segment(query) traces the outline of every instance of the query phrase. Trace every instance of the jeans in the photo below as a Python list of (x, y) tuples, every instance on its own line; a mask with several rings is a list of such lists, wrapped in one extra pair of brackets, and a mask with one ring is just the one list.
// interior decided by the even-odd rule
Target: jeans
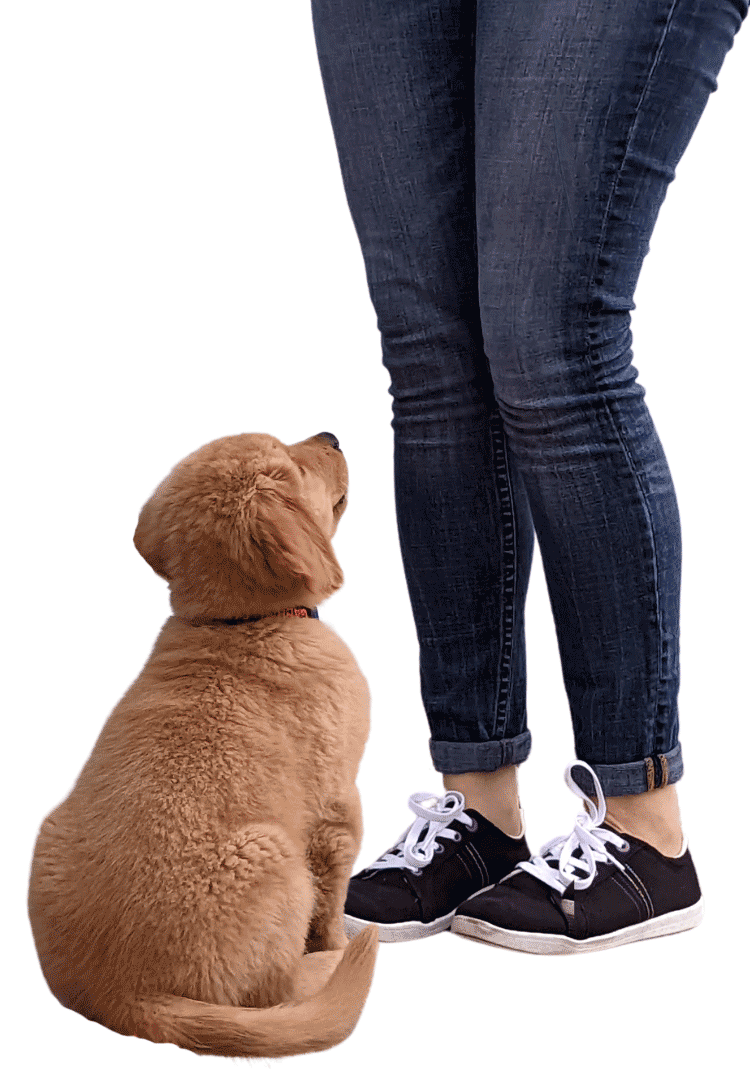
[[(681, 532), (674, 484), (631, 357), (633, 296), (657, 214), (748, 8), (748, 0), (312, 0), (313, 27), (322, 79), (349, 209), (361, 247), (393, 399), (394, 481), (398, 536), (420, 652), (420, 680), (434, 768), (442, 773), (489, 771), (527, 759), (532, 741), (527, 725), (524, 609), (536, 533), (553, 615), (578, 758), (593, 767), (607, 796), (635, 794), (678, 781), (683, 771), (678, 719)], [(591, 777), (577, 768), (576, 781), (593, 795)]]

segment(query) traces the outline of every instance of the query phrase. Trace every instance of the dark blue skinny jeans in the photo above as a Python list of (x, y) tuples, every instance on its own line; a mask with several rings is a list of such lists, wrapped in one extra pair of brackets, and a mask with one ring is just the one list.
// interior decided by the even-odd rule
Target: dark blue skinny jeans
[[(315, 42), (348, 205), (360, 243), (393, 399), (395, 505), (400, 546), (420, 650), (420, 677), (434, 767), (441, 772), (489, 771), (527, 759), (531, 740), (527, 727), (524, 608), (536, 532), (554, 619), (578, 757), (594, 767), (606, 795), (635, 794), (679, 780), (684, 766), (678, 737), (680, 524), (673, 481), (631, 357), (633, 295), (660, 206), (747, 10), (748, 0), (311, 0)], [(575, 778), (591, 791), (590, 778), (581, 769)]]

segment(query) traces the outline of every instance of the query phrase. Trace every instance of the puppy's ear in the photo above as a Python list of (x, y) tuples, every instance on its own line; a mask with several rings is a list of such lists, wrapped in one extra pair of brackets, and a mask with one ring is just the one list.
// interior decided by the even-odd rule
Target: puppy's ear
[(315, 520), (301, 504), (274, 487), (258, 490), (253, 503), (255, 507), (248, 519), (246, 545), (248, 552), (245, 564), (248, 577), (265, 586), (262, 577), (264, 572), (274, 578), (268, 586), (281, 590), (303, 589), (312, 594), (316, 601), (323, 600), (339, 589), (343, 582), (343, 573), (334, 553), (330, 542)]
[(157, 574), (168, 581), (170, 577), (167, 573), (165, 567), (164, 539), (160, 517), (160, 487), (143, 507), (140, 513), (133, 539), (136, 549)]

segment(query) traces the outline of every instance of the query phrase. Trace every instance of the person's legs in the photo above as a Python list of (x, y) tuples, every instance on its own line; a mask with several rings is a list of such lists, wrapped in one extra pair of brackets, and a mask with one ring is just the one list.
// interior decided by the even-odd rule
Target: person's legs
[(531, 746), (526, 721), (526, 672), (523, 615), (533, 548), (533, 528), (523, 483), (508, 463), (506, 441), (484, 352), (479, 312), (474, 197), (474, 0), (312, 0), (313, 24), (321, 72), (348, 203), (362, 249), (369, 292), (378, 317), (384, 363), (390, 373), (393, 407), (395, 504), (400, 545), (419, 645), (421, 690), (430, 730), (430, 750), (435, 769), (450, 775), (494, 771), (526, 760)]
[[(321, 69), (348, 202), (361, 245), (393, 394), (394, 475), (399, 536), (420, 649), (420, 673), (434, 768), (481, 800), (492, 775), (526, 760), (530, 745), (525, 709), (524, 602), (536, 529), (555, 622), (577, 749), (597, 778), (577, 767), (580, 785), (590, 794), (603, 785), (613, 820), (631, 821), (670, 800), (682, 770), (677, 718), (680, 544), (677, 505), (667, 463), (631, 362), (629, 309), (658, 209), (747, 7), (746, 0), (636, 0), (523, 3), (504, 0), (313, 0), (313, 21)], [(512, 803), (514, 776), (500, 776)], [(668, 839), (676, 824), (667, 812)]]
[(464, 798), (450, 792), (426, 806), (427, 794), (413, 794), (408, 802), (416, 818), (392, 849), (350, 879), (344, 919), (349, 935), (374, 920), (384, 941), (420, 938), (447, 929), (460, 902), (503, 877), (530, 854), (524, 836), (506, 837), (502, 823), (515, 832), (516, 815), (501, 804), (500, 782), (515, 790), (515, 766), (527, 758), (531, 742), (526, 721), (526, 669), (523, 618), (534, 540), (529, 504), (519, 474), (509, 466), (506, 440), (483, 347), (478, 296), (474, 193), (474, 0), (312, 0), (313, 24), (322, 77), (347, 199), (363, 253), (368, 287), (377, 316), (393, 402), (395, 507), (400, 545), (419, 646), (421, 692), (430, 730), (430, 752), (435, 769), (454, 781)]
[[(478, 0), (476, 36), (476, 212), (480, 303), (483, 338), (505, 431), (511, 469), (520, 471), (528, 497), (550, 596), (573, 723), (576, 754), (593, 768), (608, 798), (611, 817), (669, 851), (680, 851), (681, 836), (674, 784), (683, 774), (678, 737), (680, 530), (677, 502), (667, 462), (632, 363), (630, 316), (636, 284), (658, 211), (748, 6), (746, 0), (578, 0), (565, 4)], [(591, 776), (578, 768), (578, 783), (593, 795)]]
[(453, 916), (452, 931), (534, 954), (587, 951), (686, 930), (700, 923), (704, 906), (695, 866), (682, 836), (674, 784), (683, 774), (678, 736), (680, 528), (676, 497), (666, 460), (632, 364), (630, 317), (635, 287), (659, 208), (747, 9), (747, 0), (576, 0), (569, 4), (514, 5), (502, 0), (479, 0), (477, 31), (477, 214), (480, 299), (484, 340), (513, 465), (522, 473), (545, 570), (580, 763), (570, 764), (565, 778), (586, 806), (570, 834), (553, 838), (505, 879), (463, 903)]

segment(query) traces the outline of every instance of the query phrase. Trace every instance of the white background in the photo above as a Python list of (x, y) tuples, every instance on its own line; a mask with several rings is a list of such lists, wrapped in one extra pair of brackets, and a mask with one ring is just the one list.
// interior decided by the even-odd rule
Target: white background
[[(372, 730), (359, 777), (366, 822), (359, 868), (383, 852), (412, 819), (406, 800), (414, 790), (443, 790), (430, 761), (418, 676), (418, 650), (399, 553), (393, 500), (391, 399), (359, 247), (347, 208), (316, 57), (308, 0), (245, 2), (19, 0), (3, 5), (0, 32), (3, 413), (4, 705), (4, 1020), (13, 1066), (193, 1066), (191, 1053), (113, 1034), (58, 1006), (41, 977), (25, 913), (28, 870), (38, 824), (71, 788), (105, 718), (142, 667), (169, 608), (166, 588), (137, 554), (131, 540), (140, 506), (175, 462), (205, 442), (227, 434), (265, 430), (290, 443), (327, 428), (339, 436), (351, 470), (350, 505), (334, 543), (347, 583), (320, 611), (354, 653), (372, 688)], [(403, 945), (381, 945), (371, 994), (357, 1029), (346, 1044), (308, 1058), (323, 1066), (550, 1064), (558, 1059), (681, 1064), (689, 1056), (718, 1064), (744, 1041), (740, 989), (746, 958), (747, 599), (748, 208), (747, 204), (750, 29), (742, 28), (667, 197), (642, 274), (633, 321), (636, 365), (677, 486), (683, 529), (681, 736), (687, 769), (679, 788), (684, 821), (707, 900), (707, 920), (695, 931), (592, 955), (551, 958), (508, 952), (447, 934)], [(562, 780), (574, 748), (554, 629), (537, 548), (528, 601), (529, 721), (535, 745), (519, 776), (531, 847), (570, 829), (579, 805)]]

